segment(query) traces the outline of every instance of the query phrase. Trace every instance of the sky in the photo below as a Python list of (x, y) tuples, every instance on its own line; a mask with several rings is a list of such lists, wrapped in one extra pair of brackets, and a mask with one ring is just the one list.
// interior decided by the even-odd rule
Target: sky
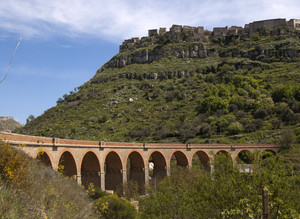
[(300, 0), (142, 0), (35, 0), (0, 0), (0, 81), (4, 75), (15, 48), (22, 35), (22, 40), (14, 56), (10, 67), (4, 80), (0, 85), (0, 116), (11, 116), (24, 125), (29, 115), (38, 116), (48, 109), (56, 105), (56, 100), (91, 79), (100, 67), (118, 53), (120, 44), (127, 38), (147, 36), (148, 29), (157, 29), (161, 27), (169, 28), (174, 24), (194, 26), (202, 26), (210, 31), (214, 27), (231, 26), (236, 25), (240, 26), (258, 20), (278, 18), (284, 18), (288, 20), (294, 18), (300, 18)]

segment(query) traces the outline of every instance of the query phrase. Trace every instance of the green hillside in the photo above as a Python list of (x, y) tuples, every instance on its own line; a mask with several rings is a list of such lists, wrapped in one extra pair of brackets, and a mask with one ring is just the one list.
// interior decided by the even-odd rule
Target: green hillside
[(99, 69), (93, 78), (83, 85), (75, 89), (58, 100), (57, 105), (19, 129), (18, 133), (53, 137), (113, 141), (167, 142), (212, 143), (280, 143), (286, 145), (300, 141), (300, 32), (291, 28), (283, 27), (275, 30), (249, 34), (232, 35), (224, 37), (213, 38), (210, 32), (206, 31), (204, 36), (196, 37), (190, 34), (182, 33), (171, 37), (167, 35), (147, 37), (141, 42), (131, 47), (125, 48)]

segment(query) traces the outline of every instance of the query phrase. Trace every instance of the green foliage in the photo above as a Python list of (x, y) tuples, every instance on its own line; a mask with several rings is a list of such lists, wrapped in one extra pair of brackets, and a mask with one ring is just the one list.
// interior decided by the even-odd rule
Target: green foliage
[(109, 195), (109, 194), (104, 191), (101, 190), (101, 188), (97, 187), (94, 186), (92, 182), (91, 184), (89, 184), (87, 192), (88, 193), (88, 197), (92, 200), (96, 200), (102, 197)]
[(241, 133), (244, 129), (242, 125), (243, 124), (241, 124), (238, 122), (232, 122), (228, 127), (227, 129), (229, 134), (231, 135), (236, 134), (237, 134)]
[(227, 111), (229, 104), (229, 102), (225, 100), (220, 97), (213, 96), (209, 96), (204, 98), (199, 101), (198, 109), (199, 113), (210, 112), (210, 113), (213, 112), (217, 110), (222, 110)]
[(215, 156), (214, 163), (214, 171), (212, 175), (195, 169), (188, 170), (186, 169), (174, 171), (171, 176), (162, 181), (157, 190), (150, 190), (148, 197), (143, 198), (140, 202), (140, 215), (144, 218), (247, 218), (261, 218), (262, 212), (262, 188), (269, 188), (269, 205), (271, 218), (295, 218), (299, 217), (299, 197), (300, 193), (299, 184), (299, 175), (292, 175), (292, 169), (283, 159), (278, 156), (272, 156), (264, 160), (257, 154), (255, 160), (252, 165), (252, 173), (241, 173), (239, 169), (233, 166), (230, 157), (225, 154), (220, 153)]
[(277, 102), (286, 101), (293, 98), (294, 97), (294, 93), (291, 85), (277, 85), (279, 86), (275, 87), (272, 93), (272, 97), (275, 102)]
[(119, 218), (126, 219), (133, 219), (137, 217), (137, 212), (134, 206), (128, 201), (126, 199), (120, 198), (116, 195), (114, 194), (112, 195), (104, 196), (95, 201), (94, 206), (97, 216), (98, 214), (101, 218), (114, 219), (121, 219)]

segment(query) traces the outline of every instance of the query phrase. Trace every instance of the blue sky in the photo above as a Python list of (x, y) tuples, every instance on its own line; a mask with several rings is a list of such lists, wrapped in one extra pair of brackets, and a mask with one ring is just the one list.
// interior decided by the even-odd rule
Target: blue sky
[(0, 0), (0, 78), (2, 78), (18, 40), (22, 35), (23, 39), (17, 50), (10, 68), (5, 79), (0, 85), (0, 116), (11, 116), (24, 125), (29, 115), (39, 116), (46, 110), (56, 105), (57, 99), (70, 92), (90, 79), (100, 67), (117, 53), (123, 40), (128, 38), (146, 36), (148, 29), (163, 27), (169, 28), (173, 24), (178, 24), (194, 26), (203, 26), (210, 31), (213, 27), (220, 26), (242, 25), (257, 20), (276, 18), (300, 18), (300, 0), (294, 0), (148, 0), (63, 0)]

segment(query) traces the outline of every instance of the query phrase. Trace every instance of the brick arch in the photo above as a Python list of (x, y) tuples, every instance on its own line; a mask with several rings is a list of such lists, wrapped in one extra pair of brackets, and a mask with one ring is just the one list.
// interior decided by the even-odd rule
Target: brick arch
[(278, 153), (274, 150), (269, 148), (266, 148), (262, 151), (261, 152), (262, 159), (264, 159), (270, 156), (266, 156), (265, 153), (267, 152), (271, 152), (273, 156), (277, 154)]
[[(145, 162), (143, 157), (141, 153), (135, 150), (132, 150), (127, 154), (126, 161), (125, 165), (127, 170), (127, 181), (134, 181), (138, 183), (139, 188), (139, 193), (143, 194), (145, 189), (144, 190), (145, 180)], [(130, 165), (128, 169), (127, 166), (129, 160), (130, 160)]]
[[(148, 169), (149, 173), (149, 177), (151, 177), (151, 179), (149, 181), (150, 184), (154, 183), (154, 182), (150, 182), (154, 180), (155, 180), (155, 184), (157, 182), (158, 182), (167, 176), (167, 160), (163, 153), (162, 152), (158, 150), (155, 150), (151, 152), (147, 159), (147, 167), (149, 167), (149, 161), (152, 156), (154, 162), (154, 168), (152, 171), (150, 168)], [(150, 175), (151, 171), (153, 172), (152, 176)]]
[(122, 159), (118, 152), (114, 150), (109, 150), (105, 156), (104, 162), (105, 176), (105, 189), (110, 190), (115, 190), (119, 187), (118, 186), (122, 185), (123, 177), (123, 164)]
[(240, 156), (242, 152), (249, 153), (248, 155), (246, 154), (244, 155), (248, 157), (243, 158), (246, 160), (242, 160), (247, 164), (251, 164), (253, 162), (254, 156), (253, 151), (250, 150), (245, 148), (246, 149), (240, 149), (236, 154), (234, 157), (234, 160), (237, 162), (238, 157)]
[(101, 176), (100, 172), (101, 172), (100, 164), (100, 160), (96, 153), (92, 150), (86, 150), (84, 154), (82, 155), (81, 160), (80, 166), (79, 168), (81, 176), (81, 181), (85, 188), (86, 189), (87, 189), (89, 184), (92, 183), (93, 183), (95, 187), (101, 187), (101, 180), (100, 176)]
[(217, 151), (216, 151), (215, 155), (217, 155), (221, 153), (229, 157), (234, 164), (234, 161), (229, 150), (221, 149)]
[[(75, 176), (73, 175), (77, 176), (78, 175), (78, 171), (76, 162), (74, 154), (68, 149), (64, 149), (60, 154), (57, 166), (57, 170), (60, 164), (64, 166), (64, 170), (62, 171), (63, 175), (70, 177)], [(64, 154), (64, 158), (63, 156)]]
[(131, 153), (136, 152), (141, 156), (143, 163), (144, 168), (146, 163), (146, 161), (145, 163), (144, 157), (141, 152), (138, 151), (138, 150), (132, 149), (134, 150), (130, 150), (127, 154), (125, 159), (125, 163), (124, 166), (126, 166), (128, 159)]
[(210, 159), (208, 154), (203, 150), (198, 150), (194, 152), (192, 156), (191, 163), (193, 167), (193, 163), (192, 162), (195, 155), (199, 157), (198, 158), (200, 162), (201, 163), (204, 170), (206, 171), (210, 171), (210, 165), (209, 167), (210, 161)]
[(167, 167), (167, 160), (164, 154), (164, 153), (159, 150), (153, 150), (147, 158), (147, 166), (149, 166), (149, 159), (151, 158), (152, 154), (156, 152), (162, 155), (164, 162), (165, 160), (165, 164)]
[(274, 155), (277, 154), (277, 151), (271, 148), (266, 148), (262, 151), (264, 152), (269, 151), (273, 153)]
[(221, 153), (225, 154), (229, 154), (230, 156), (230, 152), (229, 151), (224, 149), (219, 149), (221, 150), (218, 150), (214, 153), (216, 154)]
[(183, 151), (179, 150), (175, 150), (171, 155), (169, 160), (169, 164), (171, 164), (172, 157), (175, 156), (177, 162), (177, 166), (185, 167), (189, 166), (189, 162), (188, 157)]
[[(44, 150), (43, 151), (43, 154), (41, 158), (40, 159), (41, 162), (47, 166), (51, 167), (51, 168), (55, 167), (53, 166), (53, 162), (49, 152), (46, 150), (48, 149), (46, 149), (42, 147), (43, 148), (39, 148), (37, 152), (35, 153), (34, 158), (37, 159), (38, 159), (39, 153), (40, 153), (40, 149)], [(45, 155), (47, 156), (44, 156)]]
[[(113, 150), (110, 150), (105, 154), (104, 159), (104, 163), (102, 164), (105, 164), (105, 161), (107, 157), (111, 152), (115, 152), (118, 156), (121, 161), (122, 167), (123, 170), (124, 168), (124, 164), (122, 158), (120, 154), (117, 150), (111, 149)], [(104, 171), (104, 166), (103, 169)]]

